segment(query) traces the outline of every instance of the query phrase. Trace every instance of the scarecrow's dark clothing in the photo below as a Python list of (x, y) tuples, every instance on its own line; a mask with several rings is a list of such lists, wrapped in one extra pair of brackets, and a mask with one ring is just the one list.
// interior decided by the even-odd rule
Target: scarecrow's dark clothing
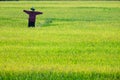
[(28, 25), (30, 27), (35, 27), (35, 22), (30, 22), (29, 20)]
[(35, 27), (35, 25), (36, 15), (42, 14), (42, 12), (33, 11), (29, 11), (25, 10), (23, 11), (29, 15), (29, 19), (28, 26), (30, 27), (32, 27), (30, 26)]

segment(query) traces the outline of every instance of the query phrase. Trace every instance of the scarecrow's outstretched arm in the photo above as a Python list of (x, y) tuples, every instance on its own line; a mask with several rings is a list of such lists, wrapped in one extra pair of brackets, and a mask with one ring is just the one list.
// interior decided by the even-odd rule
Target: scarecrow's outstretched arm
[(43, 12), (35, 12), (36, 15), (41, 14), (43, 14)]
[(29, 14), (29, 11), (25, 10), (22, 11), (26, 13)]

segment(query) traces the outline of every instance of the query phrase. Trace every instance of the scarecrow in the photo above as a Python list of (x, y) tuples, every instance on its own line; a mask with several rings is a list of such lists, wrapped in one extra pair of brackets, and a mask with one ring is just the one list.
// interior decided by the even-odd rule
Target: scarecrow
[(28, 27), (35, 27), (36, 15), (43, 14), (42, 12), (35, 11), (35, 8), (31, 7), (33, 8), (29, 8), (33, 11), (23, 10), (23, 11), (29, 15), (28, 23)]

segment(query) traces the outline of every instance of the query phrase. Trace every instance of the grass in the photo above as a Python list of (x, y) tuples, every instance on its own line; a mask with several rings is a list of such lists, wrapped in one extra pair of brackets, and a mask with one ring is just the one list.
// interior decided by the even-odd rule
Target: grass
[[(119, 6), (120, 2), (92, 2), (88, 1), (88, 2), (75, 1), (71, 2), (66, 2), (62, 1), (58, 2), (57, 1), (49, 2), (51, 1), (41, 2), (29, 2), (0, 2), (0, 80), (39, 80), (97, 80), (119, 80), (120, 78), (120, 20), (120, 8)], [(23, 12), (24, 9), (28, 9), (33, 6), (39, 11), (43, 11), (44, 14), (37, 16), (36, 28), (27, 28), (27, 20), (28, 16)]]

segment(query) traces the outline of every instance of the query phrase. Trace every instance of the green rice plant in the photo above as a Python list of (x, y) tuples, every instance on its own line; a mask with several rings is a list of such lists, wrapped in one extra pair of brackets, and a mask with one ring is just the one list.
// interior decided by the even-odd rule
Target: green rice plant
[(51, 18), (47, 18), (43, 23), (40, 23), (40, 25), (41, 27), (50, 26), (51, 22), (52, 24), (52, 19)]

